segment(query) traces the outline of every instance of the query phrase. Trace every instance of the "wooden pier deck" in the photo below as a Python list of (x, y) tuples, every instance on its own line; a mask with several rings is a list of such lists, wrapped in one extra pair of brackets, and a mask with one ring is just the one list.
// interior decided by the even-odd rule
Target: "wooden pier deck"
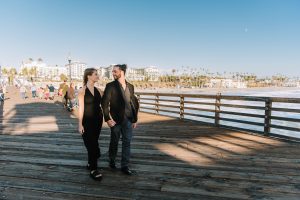
[(64, 110), (59, 102), (33, 99), (21, 100), (16, 90), (10, 89), (7, 99), (0, 107), (0, 199), (41, 199), (45, 200), (64, 199), (81, 199), (85, 200), (100, 199), (221, 199), (300, 199), (300, 144), (208, 126), (193, 121), (182, 121), (173, 118), (143, 113), (139, 115), (140, 122), (138, 127), (133, 134), (131, 168), (135, 170), (138, 174), (129, 177), (119, 172), (113, 172), (108, 169), (107, 154), (109, 139), (109, 130), (105, 124), (101, 134), (100, 143), (102, 155), (99, 164), (103, 169), (103, 180), (99, 182), (94, 181), (88, 176), (88, 172), (85, 168), (87, 157), (81, 137), (77, 132), (77, 119), (71, 114)]

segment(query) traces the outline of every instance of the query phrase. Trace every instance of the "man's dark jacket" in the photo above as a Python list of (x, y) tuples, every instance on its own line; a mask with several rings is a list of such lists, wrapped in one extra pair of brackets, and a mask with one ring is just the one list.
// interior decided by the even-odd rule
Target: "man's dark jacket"
[[(122, 123), (124, 119), (125, 115), (125, 101), (122, 94), (120, 83), (116, 80), (107, 84), (102, 99), (102, 103), (101, 103), (103, 111), (105, 121), (107, 121), (111, 119), (111, 117), (118, 124)], [(133, 114), (133, 118), (131, 120), (132, 124), (137, 122), (137, 117), (139, 108), (139, 104), (137, 99), (135, 95), (134, 94), (134, 86), (126, 81), (126, 83), (130, 93), (130, 103), (132, 110)]]

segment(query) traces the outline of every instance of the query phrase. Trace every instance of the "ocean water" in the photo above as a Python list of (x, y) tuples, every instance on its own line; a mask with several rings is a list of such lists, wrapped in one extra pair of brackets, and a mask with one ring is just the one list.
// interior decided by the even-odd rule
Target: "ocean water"
[[(250, 89), (228, 90), (221, 91), (221, 95), (240, 96), (272, 97), (295, 98), (300, 98), (300, 88), (264, 88), (260, 89)], [(209, 116), (215, 116), (214, 112), (198, 111), (197, 108), (214, 110), (216, 108), (212, 105), (205, 105), (187, 104), (186, 102), (185, 107), (190, 107), (190, 109), (185, 109), (185, 112), (193, 114), (197, 114)], [(222, 120), (221, 119), (220, 124), (240, 128), (244, 128), (253, 130), (258, 131), (263, 131), (264, 127), (262, 126), (250, 125), (243, 123), (230, 122)], [(242, 120), (252, 122), (264, 123), (264, 118), (249, 117), (240, 115), (234, 115), (220, 113), (220, 117)], [(264, 115), (265, 110), (259, 110), (240, 108), (225, 107), (221, 107), (221, 111), (230, 111), (234, 112), (255, 114)], [(222, 99), (221, 103), (240, 105), (244, 105), (259, 106), (264, 107), (266, 103), (262, 102), (247, 101), (233, 100), (226, 100)], [(290, 131), (288, 130), (271, 128), (271, 133), (293, 137), (300, 138), (300, 131)], [(286, 112), (272, 111), (272, 116), (277, 116), (291, 118), (296, 119), (300, 119), (300, 113), (290, 112)], [(295, 122), (291, 122), (279, 120), (272, 120), (270, 124), (296, 128), (300, 128), (300, 123)], [(281, 108), (300, 109), (300, 103), (278, 103), (274, 102), (272, 105), (273, 108)], [(198, 117), (185, 115), (185, 118), (203, 122), (214, 123), (214, 119), (204, 118), (206, 117)], [(160, 108), (170, 111), (178, 112), (178, 114), (165, 112), (159, 112), (162, 114), (170, 116), (179, 117), (179, 108), (173, 108), (165, 107), (161, 106)], [(215, 90), (209, 91), (210, 90), (202, 91), (194, 90), (196, 91), (185, 91), (181, 93), (194, 94), (207, 94), (214, 95), (217, 93)], [(214, 103), (216, 99), (214, 99), (185, 98), (185, 101), (199, 102)], [(179, 102), (171, 102), (161, 101), (160, 104), (176, 106), (179, 106)], [(179, 101), (179, 97), (160, 97), (160, 99), (165, 100), (174, 100)], [(150, 105), (142, 104), (143, 107), (154, 108), (154, 106)], [(148, 100), (144, 100), (141, 102), (154, 103), (154, 101)], [(141, 97), (153, 98), (153, 96), (143, 96)], [(176, 93), (176, 91), (171, 91), (171, 93)], [(168, 93), (165, 90), (164, 93)], [(146, 111), (152, 111), (144, 109)]]

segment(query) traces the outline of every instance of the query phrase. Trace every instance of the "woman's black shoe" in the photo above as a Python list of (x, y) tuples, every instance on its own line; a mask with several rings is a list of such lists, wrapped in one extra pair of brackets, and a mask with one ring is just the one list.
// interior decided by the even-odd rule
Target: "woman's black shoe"
[(122, 167), (121, 170), (124, 174), (129, 175), (133, 175), (133, 172), (127, 167)]
[(96, 170), (92, 170), (90, 173), (91, 178), (93, 178), (93, 179), (98, 181), (102, 180), (102, 173), (101, 175), (100, 171)]

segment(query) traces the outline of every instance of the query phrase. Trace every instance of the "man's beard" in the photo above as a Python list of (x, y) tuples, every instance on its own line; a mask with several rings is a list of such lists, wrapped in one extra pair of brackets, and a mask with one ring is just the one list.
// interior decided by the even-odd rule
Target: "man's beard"
[(117, 76), (119, 75), (114, 75), (116, 76), (113, 76), (115, 80), (118, 80), (121, 76), (122, 75)]

